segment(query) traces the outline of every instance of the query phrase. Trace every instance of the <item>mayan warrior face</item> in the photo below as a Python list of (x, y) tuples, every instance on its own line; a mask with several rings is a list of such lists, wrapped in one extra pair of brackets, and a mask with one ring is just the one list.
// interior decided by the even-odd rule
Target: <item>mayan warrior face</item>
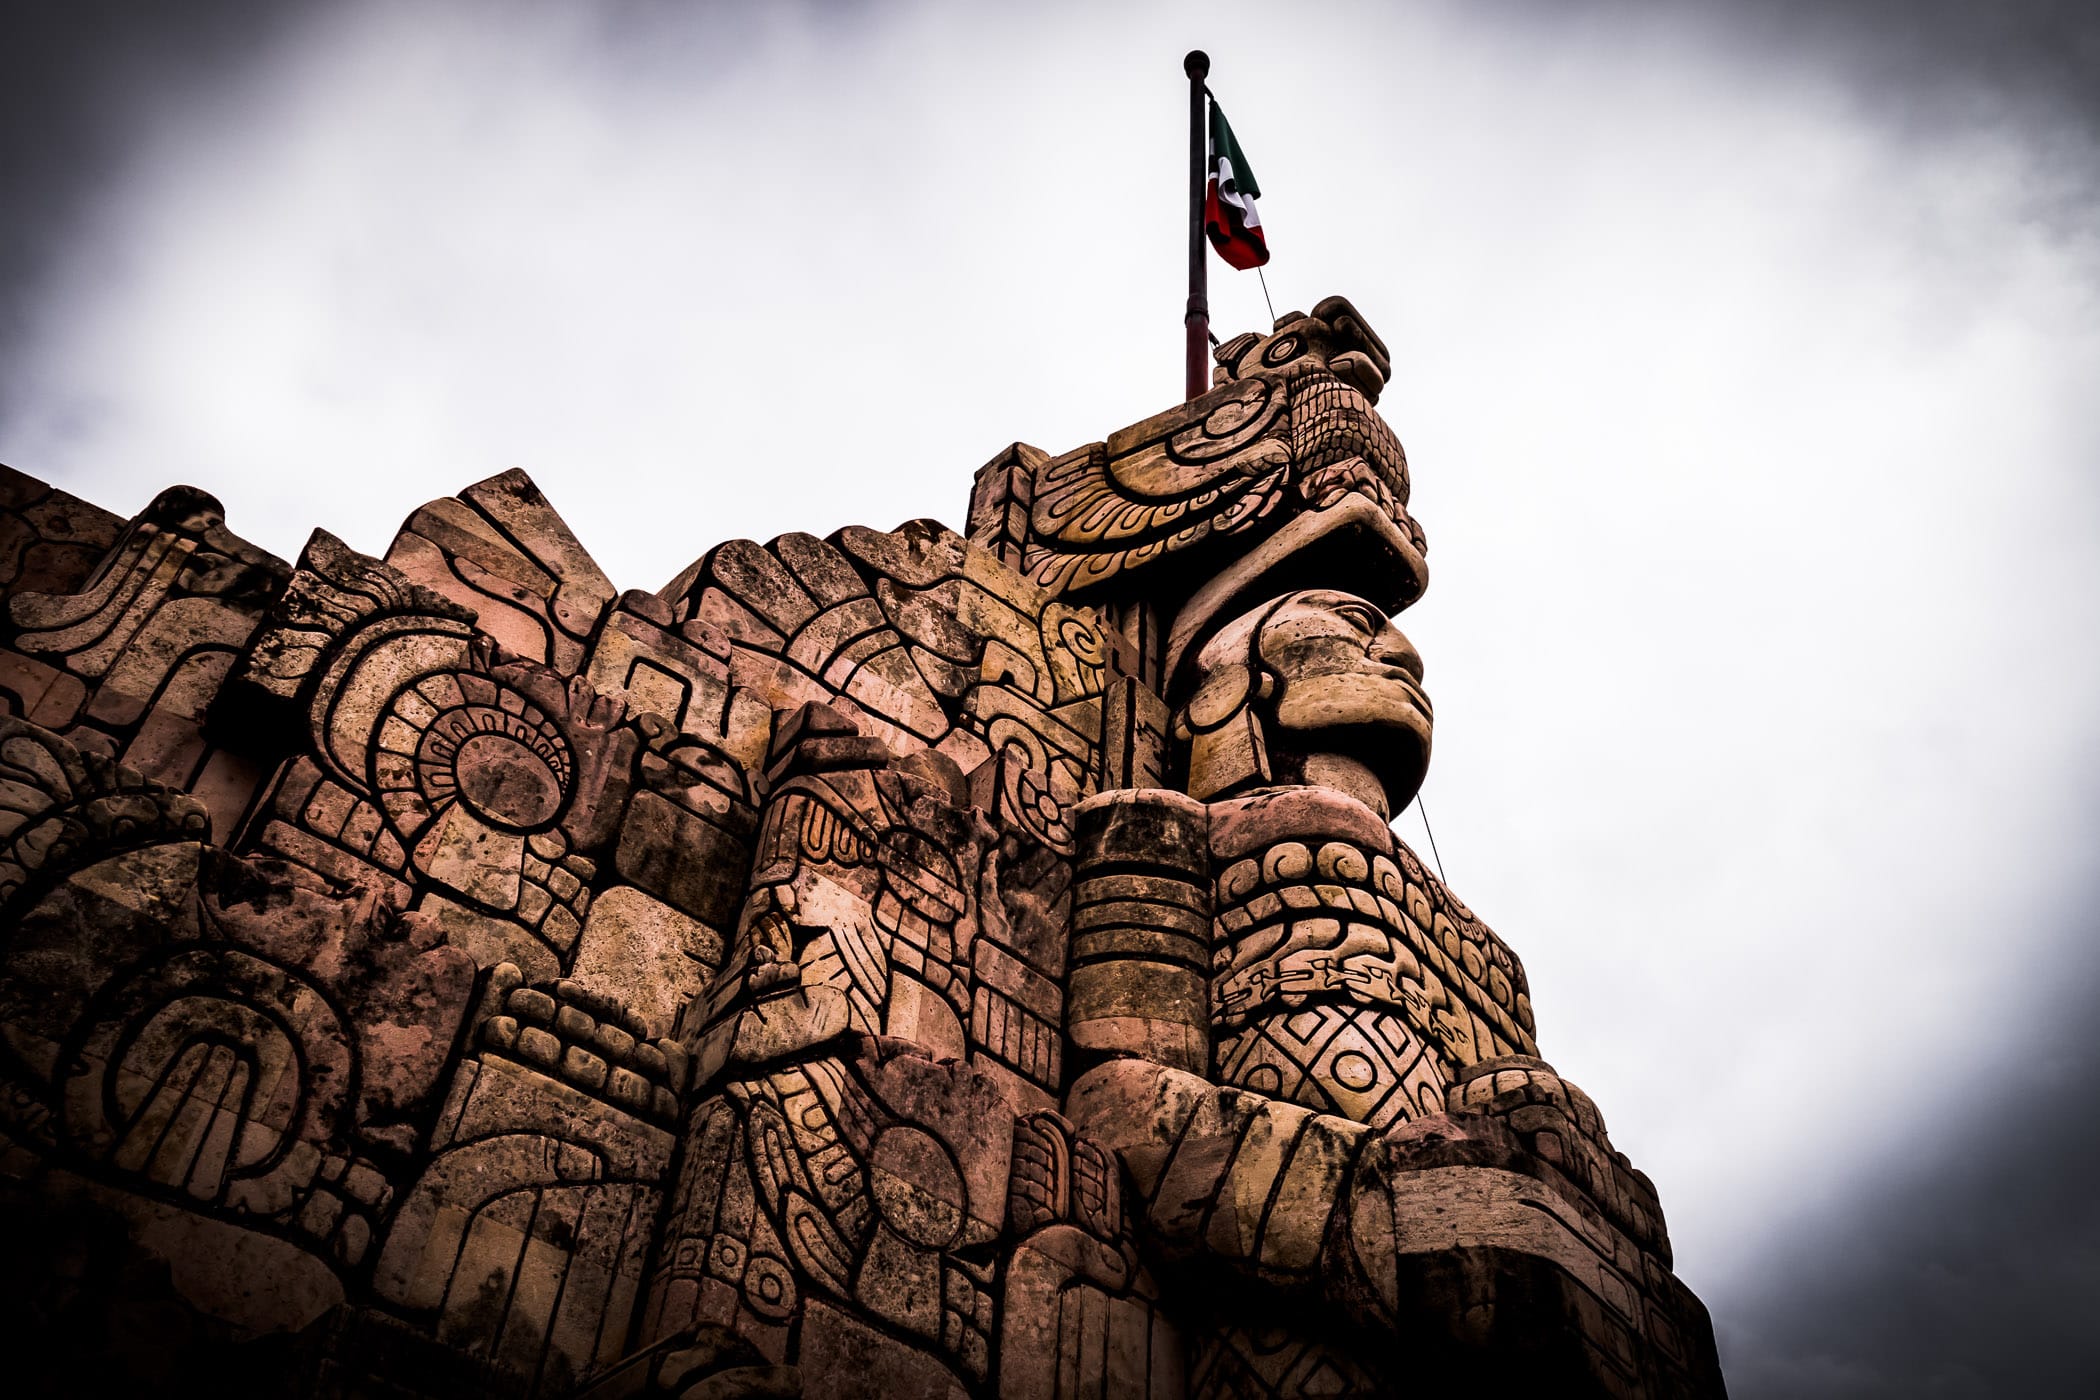
[(1431, 744), (1432, 708), (1421, 686), (1423, 667), (1418, 653), (1379, 608), (1354, 595), (1328, 589), (1290, 593), (1229, 623), (1199, 653), (1189, 700), (1177, 717), (1177, 735), (1190, 743), (1189, 791), (1204, 800), (1268, 782), (1338, 788), (1387, 817), (1410, 802), (1426, 773)]
[[(776, 790), (760, 834), (748, 894), (729, 953), (702, 1012), (698, 1061), (709, 1075), (729, 1062), (762, 1063), (824, 1042), (846, 1031), (905, 1036), (952, 1057), (967, 1053), (962, 1025), (970, 1010), (961, 993), (974, 932), (971, 894), (982, 853), (982, 827), (971, 816), (961, 774), (945, 756), (924, 751), (895, 760), (887, 769), (853, 768), (794, 776)], [(934, 988), (945, 988), (960, 1000), (952, 1003)]]

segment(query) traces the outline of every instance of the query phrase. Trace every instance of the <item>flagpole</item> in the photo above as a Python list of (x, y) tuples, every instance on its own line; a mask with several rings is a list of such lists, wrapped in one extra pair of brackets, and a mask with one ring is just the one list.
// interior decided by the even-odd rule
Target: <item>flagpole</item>
[(1206, 241), (1203, 225), (1206, 188), (1205, 80), (1211, 63), (1205, 53), (1197, 49), (1185, 55), (1184, 70), (1190, 80), (1191, 200), (1190, 231), (1189, 292), (1186, 313), (1186, 399), (1194, 400), (1209, 388), (1209, 313), (1206, 282), (1207, 266)]

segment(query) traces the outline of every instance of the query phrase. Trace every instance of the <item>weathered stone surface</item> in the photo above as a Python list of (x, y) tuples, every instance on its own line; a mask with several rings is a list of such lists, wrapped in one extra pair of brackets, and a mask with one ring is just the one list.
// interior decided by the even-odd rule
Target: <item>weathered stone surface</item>
[[(621, 885), (594, 899), (579, 942), (570, 975), (578, 983), (629, 1008), (657, 1035), (668, 1034), (680, 1009), (706, 989), (723, 958), (723, 937), (715, 930), (635, 888)], [(615, 1038), (626, 1033), (607, 1026), (604, 1033)]]
[[(1414, 1394), (1681, 1397), (1723, 1394), (1704, 1311), (1676, 1279), (1655, 1186), (1612, 1147), (1596, 1105), (1541, 1058), (1522, 964), (1388, 829), (1424, 777), (1433, 730), (1420, 659), (1389, 619), (1427, 587), (1402, 448), (1372, 407), (1392, 369), (1378, 337), (1338, 298), (1221, 345), (1211, 392), (1061, 456), (1015, 444), (978, 474), (966, 538), (932, 522), (719, 544), (658, 593), (618, 592), (523, 473), (507, 473), (416, 511), (380, 561), (317, 531), (293, 570), (238, 540), (209, 496), (174, 487), (131, 523), (0, 470), (0, 1227), (29, 1261), (20, 1305), (58, 1321), (10, 1364), (94, 1392), (213, 1383), (235, 1395), (1208, 1397)], [(181, 1340), (120, 1346), (157, 1317)]]

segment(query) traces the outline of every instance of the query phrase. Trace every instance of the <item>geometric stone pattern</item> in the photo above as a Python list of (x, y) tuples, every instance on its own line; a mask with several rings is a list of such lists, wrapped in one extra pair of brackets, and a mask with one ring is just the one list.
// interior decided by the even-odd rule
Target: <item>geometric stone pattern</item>
[(174, 486), (129, 522), (0, 467), (0, 1224), (15, 1247), (5, 1311), (42, 1320), (10, 1353), (32, 1390), (213, 1388), (231, 1396), (1307, 1396), (1428, 1391), (1650, 1397), (1722, 1395), (1706, 1313), (1676, 1279), (1654, 1186), (1613, 1149), (1594, 1103), (1542, 1060), (1518, 958), (1390, 833), (1428, 766), (1433, 723), (1419, 656), (1391, 621), (1429, 582), (1402, 446), (1375, 408), (1391, 364), (1355, 308), (1335, 298), (1220, 345), (1210, 392), (1060, 456), (1015, 443), (977, 474), (965, 536), (933, 522), (719, 544), (657, 592), (619, 591), (524, 473), (508, 472), (415, 511), (381, 558), (317, 530), (292, 564), (241, 541), (209, 495)]

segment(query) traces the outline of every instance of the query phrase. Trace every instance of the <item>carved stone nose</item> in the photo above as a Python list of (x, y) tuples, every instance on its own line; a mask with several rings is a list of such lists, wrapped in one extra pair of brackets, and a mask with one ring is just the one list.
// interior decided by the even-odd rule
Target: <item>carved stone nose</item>
[(1419, 683), (1423, 680), (1424, 668), (1420, 654), (1409, 640), (1396, 628), (1389, 624), (1374, 637), (1369, 652), (1373, 660), (1405, 670)]

